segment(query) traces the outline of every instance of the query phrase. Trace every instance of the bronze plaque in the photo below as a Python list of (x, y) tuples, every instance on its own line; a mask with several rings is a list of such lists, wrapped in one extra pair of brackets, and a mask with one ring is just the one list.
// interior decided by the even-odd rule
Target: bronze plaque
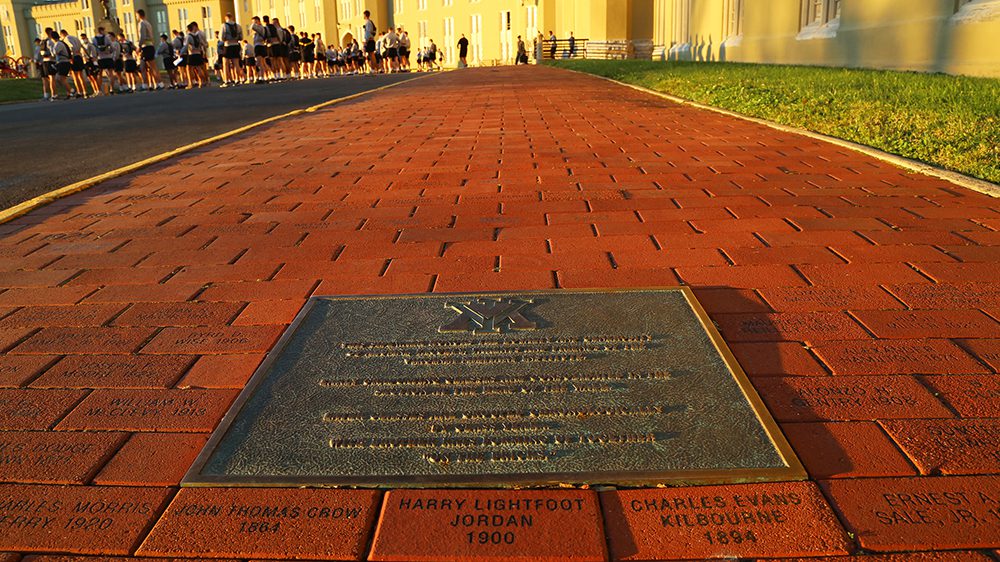
[(571, 484), (643, 484), (802, 479), (806, 475), (762, 403), (688, 288), (610, 291), (571, 291), (359, 297), (312, 297), (237, 400), (186, 477), (184, 485), (226, 485), (487, 486)]

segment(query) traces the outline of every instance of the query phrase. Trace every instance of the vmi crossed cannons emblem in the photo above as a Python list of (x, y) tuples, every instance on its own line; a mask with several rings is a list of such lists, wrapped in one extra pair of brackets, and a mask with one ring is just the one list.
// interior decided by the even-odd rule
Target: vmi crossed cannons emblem
[(520, 311), (534, 301), (528, 299), (490, 298), (479, 298), (471, 301), (453, 302), (446, 302), (445, 307), (457, 312), (461, 315), (453, 321), (439, 328), (439, 332), (486, 332), (497, 333), (510, 330), (533, 330), (538, 328), (537, 323), (526, 319)]

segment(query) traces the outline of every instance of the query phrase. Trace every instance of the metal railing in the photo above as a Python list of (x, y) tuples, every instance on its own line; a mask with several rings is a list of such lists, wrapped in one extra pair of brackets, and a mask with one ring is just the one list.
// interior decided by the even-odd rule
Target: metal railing
[(542, 41), (541, 48), (542, 60), (555, 60), (575, 58), (588, 58), (588, 39), (584, 38), (576, 38), (572, 40), (567, 38), (554, 40), (546, 39)]

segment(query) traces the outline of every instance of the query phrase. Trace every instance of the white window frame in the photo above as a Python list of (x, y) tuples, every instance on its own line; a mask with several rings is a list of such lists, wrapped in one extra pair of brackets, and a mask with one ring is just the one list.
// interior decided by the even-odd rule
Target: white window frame
[(801, 0), (801, 28), (795, 40), (827, 39), (836, 37), (841, 21), (842, 0)]
[(984, 22), (1000, 18), (1000, 0), (956, 0), (955, 13), (950, 20), (956, 24), (969, 23)]
[(393, 6), (394, 10), (394, 14), (401, 14), (404, 12), (405, 4), (405, 0), (394, 0)]
[(473, 63), (477, 65), (482, 64), (482, 43), (483, 39), (482, 14), (477, 14), (470, 15), (470, 36), (472, 59)]
[(417, 5), (417, 10), (420, 11), (425, 11), (428, 9), (427, 0), (418, 0)]
[(81, 8), (84, 10), (90, 9), (90, 0), (82, 0), (81, 3)]

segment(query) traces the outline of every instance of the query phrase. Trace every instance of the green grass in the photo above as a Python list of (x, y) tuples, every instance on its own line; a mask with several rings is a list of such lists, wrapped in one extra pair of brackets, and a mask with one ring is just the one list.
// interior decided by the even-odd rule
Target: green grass
[(729, 63), (719, 64), (680, 62), (578, 60), (550, 63), (557, 66), (607, 77), (742, 114), (802, 128), (877, 148), (887, 152), (922, 161), (1000, 184), (1000, 79), (890, 71)]
[(40, 79), (4, 79), (0, 81), (0, 103), (17, 102), (15, 101), (37, 100), (41, 98), (42, 92)]

